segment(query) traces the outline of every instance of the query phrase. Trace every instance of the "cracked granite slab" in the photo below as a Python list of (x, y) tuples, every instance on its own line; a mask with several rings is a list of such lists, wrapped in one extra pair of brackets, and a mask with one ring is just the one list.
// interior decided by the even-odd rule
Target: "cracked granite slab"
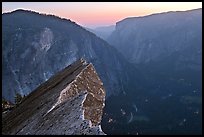
[(84, 135), (106, 135), (102, 130), (100, 125), (102, 117), (103, 109), (105, 105), (105, 90), (102, 82), (96, 72), (93, 65), (90, 63), (86, 63), (86, 60), (80, 59), (59, 72), (37, 88), (30, 94), (25, 98), (21, 104), (6, 115), (2, 121), (2, 134), (19, 135)]

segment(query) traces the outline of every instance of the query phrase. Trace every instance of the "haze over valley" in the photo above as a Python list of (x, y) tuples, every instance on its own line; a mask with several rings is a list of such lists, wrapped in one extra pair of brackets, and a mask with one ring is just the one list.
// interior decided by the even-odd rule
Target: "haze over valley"
[[(193, 8), (200, 3), (193, 3), (191, 9), (188, 3), (182, 5), (187, 9), (163, 11), (159, 12), (150, 7), (148, 11), (155, 11), (149, 14), (141, 14), (137, 16), (133, 13), (116, 21), (108, 19), (106, 23), (100, 24), (96, 27), (97, 23), (93, 24), (85, 25), (73, 19), (62, 16), (48, 13), (45, 14), (32, 9), (29, 4), (21, 3), (26, 8), (17, 7), (11, 11), (12, 6), (7, 3), (3, 3), (2, 20), (2, 99), (14, 104), (16, 103), (16, 93), (25, 96), (25, 100), (13, 109), (8, 110), (8, 114), (4, 121), (4, 134), (40, 134), (44, 133), (51, 134), (96, 134), (125, 135), (129, 134), (134, 135), (158, 134), (173, 135), (177, 134), (192, 135), (202, 134), (202, 7)], [(45, 125), (49, 127), (55, 120), (72, 119), (73, 115), (83, 115), (82, 121), (71, 123), (64, 122), (59, 129), (45, 127), (44, 124), (39, 126), (40, 121), (45, 122)], [(62, 100), (66, 102), (66, 106), (61, 102), (49, 110), (45, 103), (54, 104), (58, 94), (62, 97), (60, 89), (64, 88), (67, 92)], [(25, 119), (15, 118), (13, 114), (20, 114), (26, 107), (30, 108), (34, 115), (27, 114)], [(46, 124), (46, 118), (39, 116), (48, 110), (49, 113), (52, 109), (53, 120)], [(28, 120), (37, 123), (30, 132), (26, 131), (31, 125), (26, 122)], [(95, 116), (102, 118), (96, 123), (99, 125), (93, 125)], [(61, 75), (63, 71), (67, 71), (65, 76), (69, 79), (67, 85), (65, 78)], [(34, 100), (36, 107), (25, 104)], [(85, 100), (94, 102), (86, 108), (87, 103), (83, 104)], [(85, 67), (84, 62), (93, 65), (89, 68)], [(54, 81), (58, 81), (59, 77), (59, 85), (52, 86)], [(17, 123), (12, 125), (8, 122), (14, 119)], [(91, 109), (97, 107), (97, 113)], [(85, 124), (86, 129), (82, 128), (82, 123)], [(88, 125), (86, 125), (86, 120), (90, 120)], [(70, 85), (76, 92), (71, 91)], [(77, 130), (74, 130), (73, 125), (75, 125)], [(70, 17), (73, 9), (70, 9)], [(95, 20), (102, 22), (100, 18)], [(100, 98), (100, 104), (96, 99)], [(78, 106), (84, 106), (83, 110)], [(115, 8), (116, 6), (121, 3), (115, 3)], [(79, 66), (75, 65), (81, 61)], [(128, 7), (125, 2), (124, 7)], [(134, 7), (138, 3), (133, 3)], [(102, 15), (99, 11), (97, 15)], [(46, 82), (48, 87), (54, 88), (46, 88)], [(76, 105), (71, 105), (73, 101)], [(69, 111), (71, 115), (66, 115)], [(18, 121), (21, 125), (17, 126)], [(69, 129), (64, 128), (68, 125)], [(104, 7), (107, 3), (102, 4)], [(82, 8), (79, 3), (78, 7)], [(35, 116), (36, 120), (32, 120)], [(78, 88), (82, 85), (83, 88)], [(107, 12), (109, 8), (107, 5)]]

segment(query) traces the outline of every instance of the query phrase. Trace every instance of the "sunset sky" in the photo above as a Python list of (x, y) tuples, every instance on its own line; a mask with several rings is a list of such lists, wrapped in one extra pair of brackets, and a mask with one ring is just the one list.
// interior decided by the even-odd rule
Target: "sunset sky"
[(7, 12), (9, 12), (18, 9), (24, 9), (36, 11), (41, 13), (52, 14), (56, 15), (61, 17), (70, 19), (80, 25), (88, 27), (93, 28), (100, 26), (114, 25), (116, 22), (121, 20), (127, 17), (132, 17), (148, 15), (154, 13), (159, 13), (169, 11), (181, 11), (199, 8), (202, 8), (202, 2), (2, 2), (2, 13)]

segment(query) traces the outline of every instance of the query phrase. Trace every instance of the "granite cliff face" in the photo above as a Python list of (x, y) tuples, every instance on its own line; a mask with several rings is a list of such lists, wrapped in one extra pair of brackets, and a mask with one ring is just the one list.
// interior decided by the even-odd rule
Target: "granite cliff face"
[(20, 135), (60, 135), (83, 134), (102, 135), (106, 134), (102, 130), (100, 125), (103, 111), (103, 107), (105, 106), (105, 92), (102, 81), (100, 79), (91, 63), (86, 63), (86, 60), (80, 59), (59, 72), (37, 88), (30, 94), (29, 94), (21, 104), (15, 108), (4, 117), (2, 123), (3, 126), (2, 131), (3, 134)]
[(166, 60), (177, 56), (177, 60), (174, 60), (176, 69), (182, 69), (187, 67), (192, 69), (201, 70), (201, 66), (202, 32), (202, 9), (194, 9), (196, 10), (183, 11), (154, 14), (148, 16), (140, 17), (133, 17), (124, 19), (116, 23), (116, 28), (107, 41), (122, 53), (127, 60), (135, 64), (146, 64), (159, 61), (163, 62)]
[(69, 20), (50, 15), (44, 15), (30, 11), (18, 10), (13, 12), (2, 14), (2, 48), (3, 52), (2, 79), (3, 84), (2, 90), (3, 90), (2, 94), (4, 98), (13, 102), (14, 102), (14, 97), (16, 93), (20, 93), (22, 95), (27, 95), (42, 83), (48, 79), (58, 71), (64, 68), (78, 59), (83, 58), (93, 63), (99, 75), (103, 81), (107, 92), (107, 97), (114, 94), (121, 92), (125, 84), (128, 83), (128, 78), (131, 66), (129, 66), (127, 62), (117, 51), (106, 42), (96, 36), (75, 23)]

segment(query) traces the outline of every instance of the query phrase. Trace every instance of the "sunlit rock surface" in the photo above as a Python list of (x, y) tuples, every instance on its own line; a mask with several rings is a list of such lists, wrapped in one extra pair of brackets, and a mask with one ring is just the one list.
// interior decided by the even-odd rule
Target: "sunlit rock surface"
[(12, 111), (6, 115), (2, 121), (2, 134), (11, 134), (24, 135), (28, 134), (45, 135), (49, 135), (53, 134), (58, 135), (85, 134), (98, 135), (103, 135), (105, 134), (102, 130), (100, 125), (102, 116), (103, 108), (105, 105), (105, 91), (103, 87), (103, 84), (97, 74), (92, 64), (90, 63), (86, 63), (82, 58), (56, 74), (47, 81), (41, 85), (25, 98), (25, 100), (17, 107)]

